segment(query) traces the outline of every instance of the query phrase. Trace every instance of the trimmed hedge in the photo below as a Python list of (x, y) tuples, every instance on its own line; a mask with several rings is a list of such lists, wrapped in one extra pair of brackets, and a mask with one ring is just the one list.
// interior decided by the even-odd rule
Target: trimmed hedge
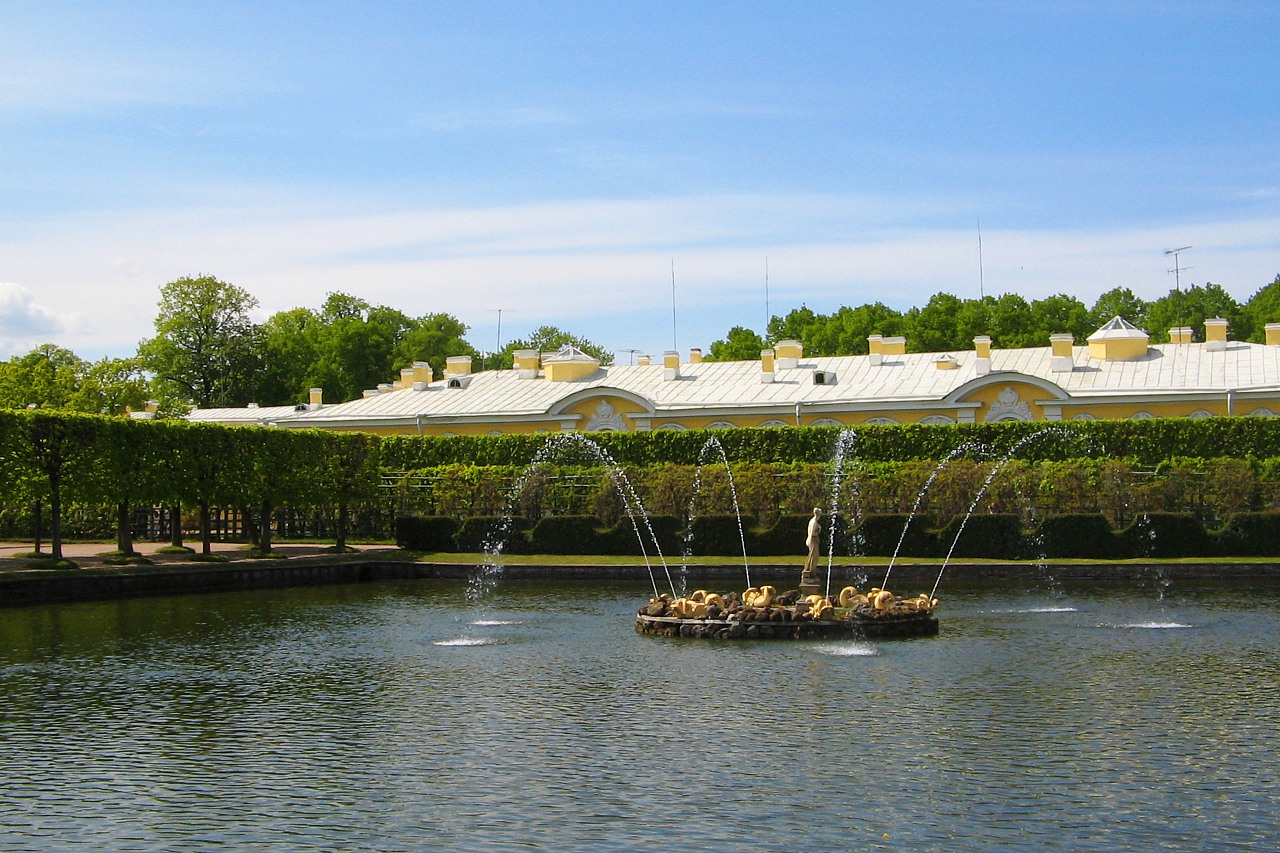
[(938, 539), (941, 556), (945, 557), (950, 549), (952, 558), (969, 557), (996, 559), (1018, 559), (1023, 556), (1024, 546), (1023, 528), (1019, 516), (1011, 514), (974, 514), (965, 522), (963, 517), (957, 516), (945, 527), (934, 532)]
[[(1041, 422), (1009, 422), (942, 425), (865, 425), (854, 428), (853, 454), (862, 462), (940, 460), (965, 444), (983, 445), (998, 459), (1016, 448), (1018, 457), (1025, 460), (1060, 460), (1084, 458), (1125, 458), (1143, 466), (1155, 466), (1171, 458), (1268, 458), (1280, 444), (1280, 418), (1222, 417), (1216, 418), (1073, 421), (1048, 424)], [(620, 465), (645, 466), (665, 463), (698, 465), (706, 441), (715, 436), (731, 463), (830, 463), (838, 437), (846, 430), (836, 427), (784, 427), (770, 429), (700, 430), (593, 433), (589, 438)], [(524, 466), (534, 459), (552, 438), (545, 435), (433, 437), (392, 436), (381, 439), (381, 463), (389, 470), (409, 470), (450, 464)], [(558, 456), (580, 460), (583, 450), (568, 445)]]
[(795, 515), (783, 515), (778, 517), (773, 526), (768, 528), (752, 527), (748, 542), (749, 554), (774, 556), (793, 555), (804, 556), (807, 552), (805, 546), (809, 516)]
[(741, 519), (734, 515), (706, 515), (695, 517), (685, 532), (685, 546), (691, 555), (742, 555), (745, 541), (746, 554), (756, 553), (754, 538), (751, 534), (751, 518)]
[(1121, 559), (1129, 556), (1129, 545), (1116, 534), (1105, 516), (1099, 513), (1050, 515), (1042, 519), (1031, 539), (1031, 548), (1027, 556), (1031, 557), (1093, 559)]
[(1273, 557), (1280, 556), (1280, 513), (1267, 512), (1265, 513), (1238, 513), (1231, 516), (1220, 530), (1212, 534), (1217, 541), (1219, 552), (1225, 555)]
[[(885, 513), (865, 515), (859, 528), (864, 555), (893, 557), (901, 542), (901, 547), (897, 554), (904, 557), (940, 557), (938, 538), (932, 529), (936, 526), (935, 520), (926, 515), (916, 515), (913, 520), (909, 514)], [(907, 533), (903, 537), (904, 526)], [(906, 526), (909, 519), (910, 525)]]
[(593, 516), (575, 515), (547, 516), (539, 519), (528, 535), (529, 546), (534, 553), (557, 554), (590, 554), (599, 553), (598, 534), (599, 521)]
[(1206, 531), (1196, 516), (1190, 513), (1148, 513), (1139, 517), (1118, 535), (1126, 542), (1129, 557), (1160, 559), (1193, 556), (1214, 556), (1219, 554), (1218, 544)]
[(398, 547), (414, 551), (431, 552), (451, 552), (456, 547), (455, 536), (460, 528), (458, 522), (451, 517), (441, 516), (415, 517), (411, 516), (398, 516), (395, 520), (396, 543)]
[[(976, 514), (967, 521), (952, 556), (1003, 559), (1049, 558), (1078, 559), (1170, 558), (1216, 556), (1280, 556), (1280, 512), (1235, 514), (1219, 531), (1206, 531), (1194, 515), (1187, 513), (1149, 513), (1117, 532), (1102, 514), (1069, 514), (1045, 516), (1033, 530), (1024, 530), (1017, 515), (1008, 514)], [(489, 516), (468, 517), (460, 526), (452, 517), (398, 517), (395, 522), (398, 545), (415, 551), (480, 553), (502, 540), (504, 553), (593, 554), (640, 557), (642, 549), (631, 520), (625, 516), (611, 528), (602, 528), (594, 516), (547, 516), (528, 531), (520, 529), (520, 520)], [(905, 513), (867, 515), (852, 533), (837, 531), (836, 556), (892, 557), (908, 517)], [(803, 556), (808, 516), (782, 515), (771, 528), (762, 528), (743, 518), (748, 556)], [(742, 552), (735, 516), (704, 516), (695, 521), (692, 555), (739, 558)], [(939, 529), (930, 517), (920, 515), (908, 527), (899, 556), (945, 558), (962, 521), (958, 516)], [(671, 516), (651, 516), (647, 528), (639, 517), (646, 555), (656, 557), (650, 527), (665, 558), (682, 555), (684, 544), (680, 520)], [(847, 548), (854, 541), (860, 551)], [(829, 540), (823, 535), (824, 554)]]

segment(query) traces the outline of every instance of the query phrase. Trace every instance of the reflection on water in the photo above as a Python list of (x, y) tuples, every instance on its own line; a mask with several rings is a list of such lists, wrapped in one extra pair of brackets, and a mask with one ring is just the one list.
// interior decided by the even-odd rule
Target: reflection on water
[(1149, 585), (1070, 586), (1006, 595), (949, 582), (945, 587), (940, 637), (910, 641), (736, 644), (643, 637), (633, 633), (633, 609), (647, 594), (643, 586), (503, 584), (475, 605), (461, 582), (388, 583), (24, 608), (0, 613), (0, 776), (5, 786), (0, 849), (170, 850), (214, 847), (305, 850), (626, 849), (649, 845), (737, 850), (918, 849), (1275, 849), (1280, 846), (1276, 685), (1280, 682), (1280, 586), (1177, 582), (1153, 592)]

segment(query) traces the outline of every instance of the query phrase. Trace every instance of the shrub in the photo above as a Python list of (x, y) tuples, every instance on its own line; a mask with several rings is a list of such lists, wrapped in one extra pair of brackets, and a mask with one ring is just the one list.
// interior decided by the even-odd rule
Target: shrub
[(454, 538), (459, 528), (458, 522), (452, 518), (444, 516), (417, 517), (413, 516), (398, 516), (395, 520), (395, 533), (397, 546), (413, 551), (432, 552), (444, 552), (453, 551), (457, 545)]
[(778, 517), (775, 523), (769, 528), (757, 528), (752, 531), (754, 549), (749, 553), (773, 556), (794, 555), (804, 556), (807, 552), (805, 546), (809, 516), (793, 515), (783, 515)]
[(1221, 529), (1210, 534), (1216, 540), (1218, 553), (1228, 556), (1260, 556), (1269, 557), (1280, 556), (1280, 513), (1272, 512), (1232, 514)]
[(734, 515), (706, 515), (694, 518), (686, 530), (686, 544), (690, 549), (690, 554), (701, 555), (734, 556), (743, 554), (743, 540), (745, 537), (747, 554), (754, 554), (754, 543), (749, 536), (752, 519), (743, 519), (740, 526), (739, 518)]
[[(866, 555), (893, 556), (896, 548), (899, 556), (922, 557), (939, 557), (939, 539), (931, 529), (935, 523), (932, 517), (918, 513), (913, 520), (909, 513), (879, 513), (865, 515), (859, 528), (860, 541)], [(898, 550), (900, 539), (902, 543)]]
[(964, 516), (957, 516), (944, 528), (936, 532), (942, 556), (947, 556), (948, 549), (952, 557), (970, 557), (996, 559), (1019, 559), (1023, 554), (1023, 532), (1020, 518), (1014, 514), (973, 514), (966, 523)]
[(682, 539), (679, 534), (680, 520), (674, 516), (649, 516), (647, 526), (644, 519), (637, 515), (634, 526), (630, 517), (623, 515), (615, 525), (599, 533), (596, 540), (602, 554), (640, 557), (642, 553), (641, 543), (636, 531), (637, 525), (643, 541), (643, 553), (652, 557), (656, 555), (650, 531), (657, 540), (657, 547), (664, 557), (679, 555), (682, 547)]
[(594, 516), (576, 515), (550, 516), (542, 518), (535, 524), (529, 535), (529, 545), (534, 553), (545, 554), (590, 554), (599, 553), (600, 548), (597, 542), (597, 520)]
[(1119, 534), (1127, 543), (1127, 550), (1132, 557), (1159, 559), (1204, 556), (1213, 556), (1216, 552), (1216, 543), (1209, 537), (1200, 521), (1194, 514), (1186, 512), (1158, 512), (1143, 514)]
[(1106, 517), (1100, 513), (1065, 513), (1045, 516), (1036, 528), (1035, 537), (1040, 554), (1028, 553), (1027, 556), (1043, 556), (1049, 558), (1118, 559), (1127, 555), (1124, 545), (1117, 537)]
[(526, 537), (514, 519), (501, 516), (473, 516), (465, 519), (455, 535), (456, 550), (465, 553), (478, 553), (492, 550), (500, 546), (502, 551), (508, 553), (527, 553), (529, 549)]

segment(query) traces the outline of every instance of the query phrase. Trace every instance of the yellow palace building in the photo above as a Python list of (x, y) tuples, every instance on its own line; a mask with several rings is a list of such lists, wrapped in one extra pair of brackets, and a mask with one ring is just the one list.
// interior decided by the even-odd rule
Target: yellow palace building
[(425, 362), (405, 369), (397, 381), (366, 391), (360, 399), (325, 405), (321, 389), (312, 389), (309, 405), (193, 410), (187, 417), (194, 421), (437, 436), (571, 431), (636, 430), (912, 423), (932, 424), (1010, 420), (1051, 421), (1077, 419), (1280, 415), (1280, 323), (1268, 324), (1266, 345), (1229, 341), (1226, 320), (1206, 320), (1203, 342), (1192, 342), (1192, 328), (1170, 329), (1170, 344), (1150, 344), (1147, 334), (1118, 316), (1089, 337), (1086, 347), (1075, 345), (1071, 335), (1053, 335), (1050, 347), (995, 349), (989, 336), (976, 337), (972, 350), (950, 353), (907, 353), (905, 338), (870, 336), (868, 356), (805, 357), (800, 341), (782, 341), (753, 361), (707, 362), (696, 348), (685, 357), (668, 351), (659, 363), (606, 366), (572, 346), (555, 353), (517, 352), (513, 369), (473, 373), (470, 356), (449, 358), (444, 376), (436, 379)]

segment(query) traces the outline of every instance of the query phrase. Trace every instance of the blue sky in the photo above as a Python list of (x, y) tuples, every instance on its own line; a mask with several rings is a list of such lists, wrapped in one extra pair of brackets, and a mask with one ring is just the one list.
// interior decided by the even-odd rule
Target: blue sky
[(342, 291), (416, 315), (443, 310), (460, 318), (481, 350), (505, 341), (552, 323), (618, 352), (706, 347), (736, 324), (763, 331), (767, 305), (776, 315), (803, 304), (821, 312), (877, 300), (903, 310), (940, 291), (976, 297), (980, 276), (986, 293), (1071, 294), (1088, 303), (1116, 285), (1154, 299), (1174, 286), (1166, 249), (1184, 246), (1182, 284), (1216, 281), (1242, 301), (1280, 274), (1280, 7), (1272, 3), (1093, 2), (677, 3), (33, 3), (0, 1), (0, 354), (9, 355), (50, 340), (89, 358), (129, 354), (151, 331), (160, 284), (185, 275), (211, 274), (247, 289), (261, 301), (260, 318)]

